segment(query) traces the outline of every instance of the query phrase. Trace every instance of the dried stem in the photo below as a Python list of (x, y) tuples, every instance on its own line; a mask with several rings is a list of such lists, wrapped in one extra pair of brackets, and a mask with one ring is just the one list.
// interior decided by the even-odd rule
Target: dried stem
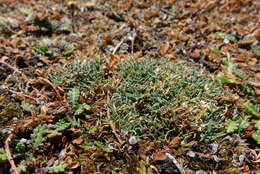
[(134, 52), (134, 44), (136, 37), (136, 33), (134, 33), (134, 34), (131, 41), (131, 53), (133, 56)]
[(212, 160), (225, 161), (227, 160), (223, 158), (219, 158), (215, 156), (215, 157), (212, 155), (205, 154), (198, 152), (194, 152), (194, 154), (202, 158), (204, 158)]
[(23, 92), (18, 92), (10, 89), (6, 87), (6, 88), (3, 89), (5, 90), (16, 95), (17, 96), (23, 98), (23, 99), (27, 98), (33, 100), (35, 103), (36, 101), (36, 99), (28, 95), (21, 93)]
[(9, 147), (9, 143), (14, 136), (14, 135), (12, 132), (8, 137), (5, 142), (5, 151), (7, 155), (9, 163), (10, 163), (12, 170), (13, 174), (19, 174), (19, 173), (16, 166), (14, 161), (11, 155), (10, 149)]
[(47, 79), (43, 78), (40, 78), (40, 81), (44, 82), (51, 86), (54, 90), (56, 93), (58, 97), (60, 105), (62, 102), (62, 98), (58, 89), (58, 88)]

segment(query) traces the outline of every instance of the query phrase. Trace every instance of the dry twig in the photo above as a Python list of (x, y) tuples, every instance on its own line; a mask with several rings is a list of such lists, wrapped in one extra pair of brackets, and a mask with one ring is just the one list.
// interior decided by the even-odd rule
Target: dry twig
[(24, 99), (27, 98), (33, 100), (35, 103), (36, 101), (36, 99), (28, 95), (21, 93), (23, 92), (18, 92), (10, 89), (6, 87), (7, 88), (2, 88), (5, 90), (16, 95), (16, 96), (20, 97)]
[(13, 174), (19, 174), (19, 173), (16, 166), (14, 161), (11, 155), (10, 149), (9, 147), (9, 143), (14, 136), (14, 135), (12, 132), (8, 137), (5, 142), (5, 151), (7, 155), (9, 163), (10, 163), (12, 170)]
[(60, 106), (62, 102), (62, 98), (58, 89), (58, 88), (47, 79), (43, 78), (40, 77), (40, 81), (44, 82), (45, 83), (46, 83), (52, 87), (57, 95), (59, 100), (59, 101)]
[(225, 161), (227, 160), (223, 158), (219, 158), (215, 156), (201, 153), (199, 152), (194, 152), (194, 154), (202, 158), (204, 158), (216, 161)]

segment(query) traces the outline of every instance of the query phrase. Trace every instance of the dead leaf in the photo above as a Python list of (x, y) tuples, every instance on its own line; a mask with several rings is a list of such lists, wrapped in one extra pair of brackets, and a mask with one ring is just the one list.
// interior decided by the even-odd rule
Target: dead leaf
[(166, 154), (164, 154), (171, 151), (169, 150), (164, 150), (157, 152), (153, 155), (153, 159), (151, 163), (153, 163), (157, 161), (162, 161), (167, 159), (168, 158)]
[(175, 137), (170, 141), (169, 146), (171, 148), (175, 148), (179, 147), (180, 144), (182, 140), (182, 138), (177, 136)]
[(196, 59), (200, 58), (200, 51), (201, 53), (200, 49), (196, 49), (189, 55), (193, 58)]
[(146, 161), (147, 157), (146, 155), (146, 151), (144, 147), (139, 147), (138, 152), (139, 157), (143, 160)]
[(83, 140), (82, 138), (78, 138), (76, 139), (75, 139), (71, 142), (74, 144), (78, 145), (82, 144)]

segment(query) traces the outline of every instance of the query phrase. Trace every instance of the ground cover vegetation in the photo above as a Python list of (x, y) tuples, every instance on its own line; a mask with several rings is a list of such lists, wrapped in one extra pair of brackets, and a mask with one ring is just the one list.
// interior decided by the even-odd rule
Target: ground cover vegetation
[(0, 151), (0, 173), (141, 173), (255, 173), (259, 170), (260, 154), (259, 150), (260, 140), (260, 91), (259, 87), (260, 75), (259, 69), (260, 47), (260, 22), (259, 18), (260, 4), (257, 0), (201, 1), (182, 0), (152, 1), (133, 0), (117, 1), (80, 1), (66, 0), (62, 1), (9, 0), (0, 2)]

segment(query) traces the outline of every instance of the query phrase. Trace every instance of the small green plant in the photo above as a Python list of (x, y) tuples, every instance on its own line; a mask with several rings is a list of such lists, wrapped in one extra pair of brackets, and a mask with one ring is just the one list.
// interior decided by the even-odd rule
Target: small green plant
[(93, 142), (95, 143), (87, 143), (83, 145), (79, 146), (85, 150), (90, 150), (94, 149), (99, 148), (103, 150), (108, 153), (112, 152), (112, 149), (109, 148), (111, 147), (105, 146), (102, 142), (98, 141)]
[(0, 148), (0, 163), (2, 161), (6, 161), (8, 159), (6, 154), (4, 148)]
[(97, 147), (103, 150), (108, 153), (113, 151), (111, 150), (113, 149), (111, 149), (107, 146), (105, 146), (102, 142), (98, 141), (96, 141), (95, 144)]
[(231, 84), (235, 82), (235, 79), (229, 78), (224, 75), (225, 74), (220, 73), (218, 75), (217, 73), (216, 79), (223, 84)]
[(47, 53), (48, 49), (49, 49), (47, 45), (40, 43), (42, 44), (40, 44), (34, 48), (34, 51), (42, 55), (45, 55)]
[(57, 160), (53, 162), (55, 163), (50, 167), (48, 167), (48, 171), (51, 173), (57, 173), (64, 172), (67, 166), (67, 164), (66, 163), (62, 161)]
[(221, 52), (220, 51), (217, 47), (213, 46), (212, 45), (211, 49), (213, 52), (214, 53), (218, 56), (221, 56)]
[(59, 120), (56, 124), (56, 131), (61, 132), (65, 130), (70, 127), (71, 123), (68, 121), (64, 121), (66, 120), (63, 119)]
[(252, 114), (254, 116), (258, 119), (260, 119), (260, 105), (258, 104), (259, 105), (255, 105), (249, 102), (248, 102), (244, 104), (244, 107), (248, 113)]
[(260, 47), (258, 46), (254, 46), (253, 48), (252, 46), (252, 51), (256, 56), (260, 57)]
[(71, 105), (72, 105), (72, 109), (76, 112), (73, 114), (78, 115), (80, 115), (84, 113), (85, 111), (89, 111), (91, 108), (88, 104), (84, 103), (83, 104), (79, 104), (77, 103), (79, 99), (80, 95), (80, 92), (78, 88), (75, 87), (71, 89), (70, 90), (68, 93), (68, 100)]
[(225, 125), (225, 128), (227, 132), (227, 133), (231, 133), (236, 132), (240, 133), (246, 128), (250, 125), (249, 124), (247, 121), (240, 119), (238, 119), (238, 115), (237, 115), (232, 118), (234, 119), (229, 120), (228, 119)]
[(238, 77), (243, 80), (248, 80), (248, 76), (241, 70), (237, 68), (236, 69), (236, 64), (232, 61), (229, 62), (227, 58), (224, 58), (222, 62), (225, 67), (226, 72), (230, 74), (232, 74), (232, 73), (236, 75)]
[(217, 39), (223, 40), (226, 39), (234, 43), (237, 42), (236, 38), (233, 36), (229, 34), (226, 34), (221, 32), (217, 32), (216, 35)]
[(71, 55), (75, 48), (74, 46), (70, 46), (69, 48), (62, 52), (63, 57), (64, 56), (68, 56)]
[(96, 147), (94, 143), (87, 143), (85, 144), (80, 146), (81, 148), (87, 151), (93, 149), (97, 148)]
[(260, 120), (258, 120), (255, 125), (256, 130), (257, 129), (252, 135), (252, 139), (256, 141), (258, 145), (259, 144), (260, 146)]
[(46, 125), (40, 125), (33, 130), (33, 134), (31, 135), (31, 139), (32, 138), (34, 142), (33, 145), (34, 147), (38, 147), (45, 139), (44, 135), (48, 133), (48, 129)]
[(17, 143), (17, 144), (15, 149), (19, 152), (25, 152), (25, 145), (22, 143)]
[(25, 111), (30, 112), (32, 111), (33, 105), (30, 104), (23, 101), (22, 100), (21, 106)]
[(259, 144), (260, 146), (260, 130), (255, 131), (252, 135), (252, 139), (256, 141), (258, 145)]
[(70, 89), (68, 93), (68, 100), (69, 102), (72, 106), (72, 108), (76, 108), (76, 105), (78, 101), (80, 96), (80, 92), (78, 88), (77, 87), (73, 87), (75, 88)]

